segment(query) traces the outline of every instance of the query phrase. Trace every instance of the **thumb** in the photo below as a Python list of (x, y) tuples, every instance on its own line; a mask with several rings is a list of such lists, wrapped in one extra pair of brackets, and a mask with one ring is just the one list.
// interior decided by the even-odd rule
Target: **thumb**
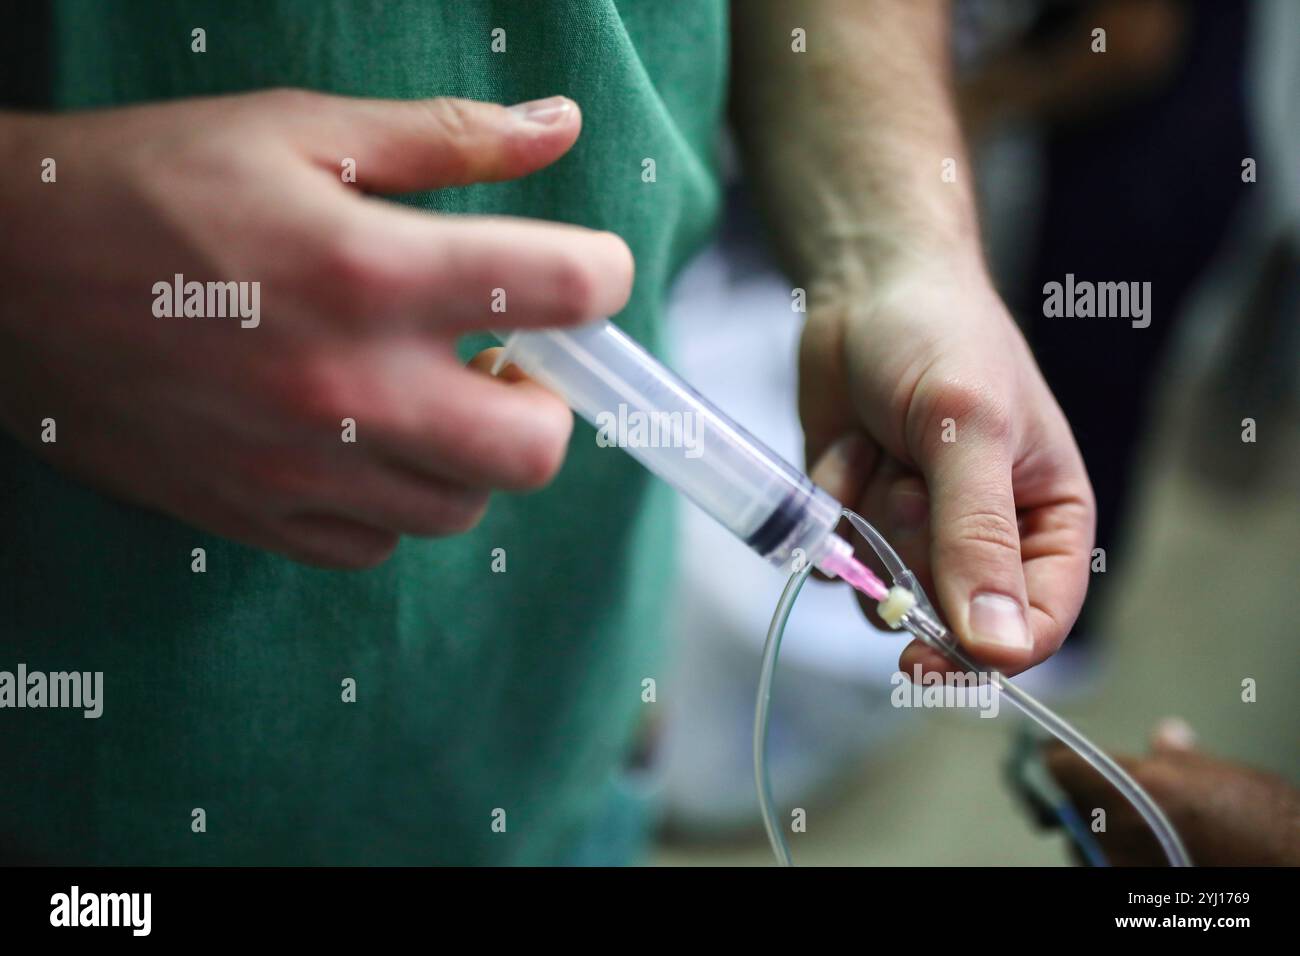
[(1036, 658), (1026, 612), (1027, 595), (1012, 482), (1011, 429), (991, 420), (997, 416), (979, 412), (979, 404), (971, 404), (967, 413), (931, 416), (925, 437), (914, 445), (931, 496), (932, 560), (933, 578), (942, 608), (963, 643), (976, 657), (1009, 670), (1019, 670)]
[(556, 96), (509, 106), (463, 99), (381, 100), (324, 96), (310, 123), (304, 123), (297, 139), (315, 162), (337, 175), (347, 159), (354, 160), (355, 182), (366, 192), (397, 193), (516, 178), (547, 166), (566, 153), (576, 140), (582, 127), (578, 105), (566, 97)]

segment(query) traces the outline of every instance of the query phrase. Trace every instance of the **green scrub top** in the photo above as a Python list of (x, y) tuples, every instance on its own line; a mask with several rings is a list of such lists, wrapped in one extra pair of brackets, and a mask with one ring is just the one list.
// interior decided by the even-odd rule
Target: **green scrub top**
[[(0, 859), (87, 864), (541, 864), (603, 860), (582, 841), (601, 826), (614, 775), (646, 710), (641, 681), (658, 673), (672, 541), (671, 495), (620, 450), (597, 448), (594, 430), (579, 422), (562, 473), (548, 489), (528, 495), (496, 494), (483, 524), (468, 534), (436, 540), (407, 539), (383, 566), (364, 572), (319, 571), (224, 539), (92, 490), (51, 468), (6, 435), (0, 436), (0, 670), (103, 672), (103, 716), (85, 720), (80, 710), (0, 708)], [(575, 148), (554, 166), (516, 182), (444, 190), (401, 199), (432, 211), (522, 215), (615, 231), (629, 243), (638, 265), (634, 292), (618, 323), (654, 350), (668, 282), (710, 231), (719, 198), (714, 153), (727, 85), (726, 10), (724, 1), (590, 0), (479, 3), (444, 0), (195, 0), (191, 2), (60, 0), (7, 16), (1, 96), (5, 106), (62, 110), (287, 86), (374, 97), (456, 96), (510, 103), (564, 93), (582, 106), (585, 127)], [(192, 550), (206, 548), (206, 573), (192, 572)], [(195, 28), (206, 31), (206, 53), (191, 51)], [(645, 158), (655, 159), (655, 181), (642, 179)], [(482, 337), (461, 343), (466, 356), (486, 343)], [(348, 678), (355, 680), (355, 703), (342, 700)], [(504, 30), (505, 51), (492, 50), (497, 29)], [(140, 322), (151, 322), (146, 288)], [(619, 862), (612, 842), (603, 862)]]

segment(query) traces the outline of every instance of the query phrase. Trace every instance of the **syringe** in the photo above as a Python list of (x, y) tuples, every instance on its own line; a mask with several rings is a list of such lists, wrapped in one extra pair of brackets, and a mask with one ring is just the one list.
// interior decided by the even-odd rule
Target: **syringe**
[[(919, 584), (875, 530), (748, 433), (611, 323), (603, 321), (568, 330), (518, 332), (500, 337), (506, 345), (495, 367), (511, 363), (564, 398), (575, 412), (600, 429), (603, 415), (625, 422), (635, 414), (657, 428), (659, 441), (624, 441), (617, 444), (724, 525), (770, 563), (795, 570), (772, 623), (782, 629), (809, 565), (839, 578), (876, 600), (879, 613), (891, 627), (904, 629), (967, 670), (979, 670), (931, 608)], [(1015, 705), (1081, 755), (1135, 806), (1157, 837), (1173, 865), (1190, 865), (1179, 837), (1159, 807), (1121, 767), (1067, 723), (997, 671), (989, 671), (992, 681)], [(890, 588), (853, 556), (853, 548), (834, 530), (845, 513), (895, 577)], [(769, 695), (777, 645), (769, 631), (759, 702)], [(762, 785), (762, 743), (766, 736), (766, 717), (761, 705), (755, 731), (757, 772)], [(694, 429), (690, 449), (670, 438), (685, 436), (688, 421)], [(766, 811), (769, 833), (780, 832)]]
[[(562, 397), (578, 415), (599, 428), (613, 420), (642, 423), (656, 441), (619, 441), (627, 452), (709, 514), (771, 564), (788, 568), (801, 561), (844, 580), (879, 601), (886, 597), (888, 587), (853, 556), (853, 547), (835, 532), (843, 508), (829, 494), (747, 432), (609, 321), (604, 320), (572, 329), (517, 332), (498, 336), (506, 343), (496, 369), (511, 363)], [(693, 437), (689, 450), (680, 439), (689, 433)]]

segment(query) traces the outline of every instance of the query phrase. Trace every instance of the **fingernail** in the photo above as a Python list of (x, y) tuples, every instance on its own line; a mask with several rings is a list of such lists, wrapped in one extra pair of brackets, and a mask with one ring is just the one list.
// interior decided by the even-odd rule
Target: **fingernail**
[(913, 534), (920, 530), (926, 522), (929, 510), (928, 495), (911, 481), (894, 485), (890, 490), (888, 498), (888, 513), (891, 530), (897, 534)]
[(552, 97), (519, 103), (508, 108), (509, 112), (522, 121), (540, 125), (555, 125), (566, 117), (574, 107), (574, 102), (563, 96), (552, 96)]
[(1018, 650), (1030, 649), (1031, 641), (1023, 612), (1018, 601), (1001, 594), (982, 592), (972, 598), (969, 611), (969, 628), (971, 640), (973, 645)]

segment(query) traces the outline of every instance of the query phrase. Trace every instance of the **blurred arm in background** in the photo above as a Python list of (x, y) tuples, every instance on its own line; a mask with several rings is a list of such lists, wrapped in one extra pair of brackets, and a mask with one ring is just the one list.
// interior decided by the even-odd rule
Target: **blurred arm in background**
[[(1194, 864), (1199, 866), (1300, 865), (1300, 791), (1277, 775), (1206, 756), (1195, 749), (1190, 728), (1180, 720), (1164, 721), (1153, 735), (1150, 756), (1117, 758), (1168, 814), (1184, 841)], [(1095, 809), (1105, 810), (1106, 829), (1096, 835), (1111, 865), (1162, 866), (1166, 861), (1152, 834), (1131, 805), (1073, 752), (1056, 743), (1048, 744), (1047, 765), (1085, 821), (1092, 821)]]
[[(1155, 88), (1168, 79), (1177, 63), (1187, 28), (1185, 7), (1180, 0), (1102, 0), (1070, 10), (1069, 19), (1049, 37), (1026, 39), (986, 60), (957, 86), (959, 113), (972, 140), (980, 138), (1000, 121), (1035, 120), (1054, 122), (1085, 115)], [(1092, 52), (1091, 33), (1098, 26), (1106, 30), (1106, 53), (1101, 57)]]

